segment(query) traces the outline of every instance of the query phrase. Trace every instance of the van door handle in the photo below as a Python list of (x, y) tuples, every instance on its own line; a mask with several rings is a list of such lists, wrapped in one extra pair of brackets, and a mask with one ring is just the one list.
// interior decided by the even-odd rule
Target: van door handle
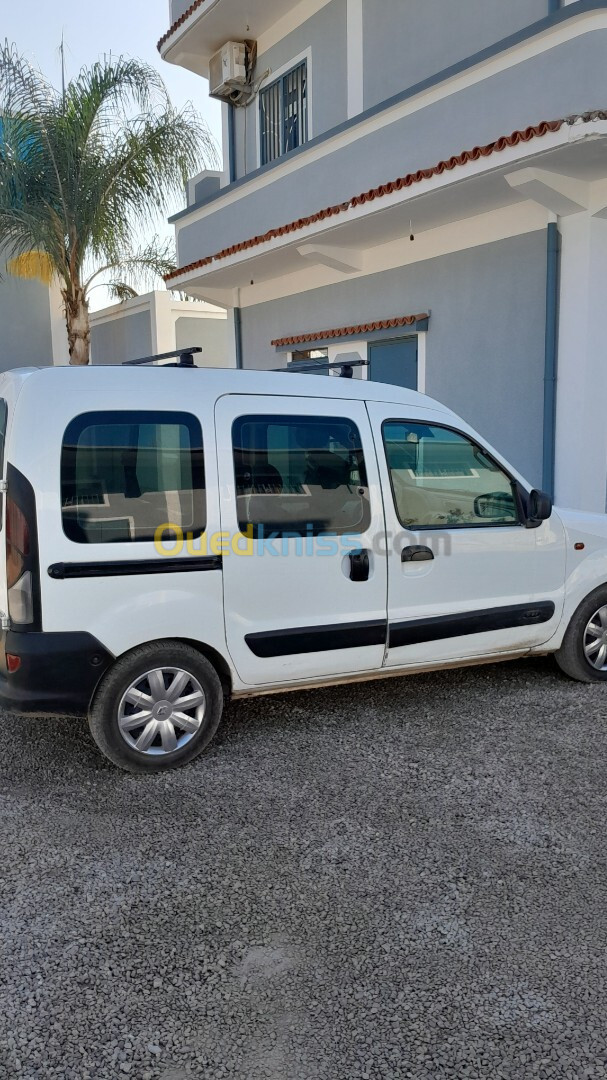
[(362, 550), (351, 552), (349, 556), (350, 562), (350, 579), (355, 582), (363, 582), (369, 580), (370, 572), (369, 552), (363, 549)]
[(408, 546), (403, 549), (401, 556), (401, 560), (403, 563), (414, 562), (422, 562), (434, 560), (434, 555), (431, 549), (426, 546)]

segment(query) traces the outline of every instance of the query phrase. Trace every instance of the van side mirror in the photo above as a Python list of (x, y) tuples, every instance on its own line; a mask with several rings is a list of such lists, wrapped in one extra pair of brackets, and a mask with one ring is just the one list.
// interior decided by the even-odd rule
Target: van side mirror
[(530, 492), (527, 502), (527, 520), (526, 524), (528, 528), (534, 528), (551, 517), (553, 506), (552, 498), (547, 494), (539, 490), (535, 489)]
[(513, 524), (517, 521), (518, 513), (514, 495), (503, 490), (478, 496), (474, 501), (474, 512), (476, 517), (499, 522), (510, 520)]

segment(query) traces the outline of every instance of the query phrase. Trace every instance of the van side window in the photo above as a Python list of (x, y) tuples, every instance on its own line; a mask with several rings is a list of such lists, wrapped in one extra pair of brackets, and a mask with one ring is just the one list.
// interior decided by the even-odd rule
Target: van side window
[(61, 464), (61, 490), (63, 529), (70, 540), (85, 544), (139, 542), (153, 541), (158, 526), (170, 524), (198, 538), (206, 527), (206, 504), (202, 431), (198, 420), (188, 413), (107, 411), (83, 414), (71, 422), (64, 435)]
[(360, 434), (356, 425), (345, 418), (258, 415), (240, 417), (233, 425), (233, 446), (239, 528), (244, 533), (250, 525), (256, 538), (267, 534), (311, 536), (327, 533), (340, 535), (365, 531), (370, 523), (369, 491)]
[(513, 481), (485, 451), (464, 435), (445, 427), (396, 420), (383, 423), (383, 437), (397, 514), (400, 522), (405, 528), (416, 529), (423, 528), (484, 527), (520, 524), (520, 517)]

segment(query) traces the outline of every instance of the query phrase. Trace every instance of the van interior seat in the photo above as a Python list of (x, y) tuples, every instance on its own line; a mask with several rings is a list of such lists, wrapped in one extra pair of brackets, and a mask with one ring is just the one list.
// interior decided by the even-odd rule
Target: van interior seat
[(342, 486), (348, 486), (350, 482), (351, 466), (349, 460), (340, 455), (329, 450), (313, 450), (306, 455), (306, 462), (305, 483), (311, 486), (317, 486), (325, 490), (334, 490)]

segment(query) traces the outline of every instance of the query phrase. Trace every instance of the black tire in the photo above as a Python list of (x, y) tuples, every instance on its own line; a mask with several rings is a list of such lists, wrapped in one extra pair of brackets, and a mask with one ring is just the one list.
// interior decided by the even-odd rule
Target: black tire
[[(223, 713), (224, 697), (221, 682), (213, 665), (192, 647), (177, 641), (164, 641), (140, 646), (119, 659), (106, 674), (98, 687), (89, 712), (89, 726), (93, 737), (101, 752), (121, 769), (134, 774), (148, 774), (166, 771), (186, 764), (203, 752), (215, 735)], [(123, 705), (123, 700), (133, 683), (162, 668), (178, 669), (195, 680), (203, 694), (204, 702), (200, 707), (200, 716), (191, 717), (192, 722), (200, 725), (194, 734), (173, 726), (173, 733), (178, 732), (181, 739), (188, 741), (171, 751), (163, 750), (164, 742), (159, 734), (155, 736), (154, 743), (148, 751), (139, 750), (130, 745), (126, 738), (135, 738), (138, 733), (123, 735), (119, 723), (120, 712), (132, 709), (136, 712), (137, 706)], [(170, 695), (170, 676), (164, 675), (165, 685)], [(143, 680), (142, 685), (152, 694), (151, 684)], [(186, 683), (186, 691), (196, 689), (193, 683)], [(161, 710), (162, 702), (154, 707)], [(156, 728), (165, 724), (156, 722)]]
[(607, 586), (601, 586), (588, 596), (579, 606), (573, 616), (567, 630), (561, 647), (555, 655), (556, 661), (563, 672), (576, 681), (587, 683), (607, 682), (607, 670), (600, 670), (592, 665), (585, 655), (584, 646), (585, 633), (589, 622), (594, 614), (602, 607), (607, 605)]

